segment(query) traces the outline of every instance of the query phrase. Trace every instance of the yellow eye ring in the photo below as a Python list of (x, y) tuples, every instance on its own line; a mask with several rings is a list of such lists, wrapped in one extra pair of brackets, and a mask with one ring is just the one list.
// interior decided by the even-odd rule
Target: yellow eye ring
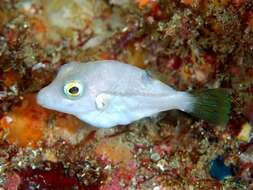
[(75, 81), (71, 81), (65, 84), (64, 87), (64, 94), (69, 97), (77, 97), (81, 95), (82, 95), (83, 89), (83, 85), (79, 82), (81, 81), (73, 80)]

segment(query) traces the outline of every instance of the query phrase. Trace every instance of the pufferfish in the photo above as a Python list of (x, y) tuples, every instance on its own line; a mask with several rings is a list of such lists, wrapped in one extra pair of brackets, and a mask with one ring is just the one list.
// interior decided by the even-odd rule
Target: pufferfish
[(46, 108), (74, 115), (81, 120), (93, 126), (100, 128), (108, 128), (120, 125), (126, 125), (143, 118), (152, 116), (164, 111), (175, 109), (180, 110), (201, 119), (217, 124), (225, 124), (229, 121), (230, 103), (230, 95), (225, 89), (209, 89), (193, 91), (178, 91), (151, 76), (149, 72), (129, 64), (111, 60), (105, 60), (85, 63), (73, 62), (62, 65), (55, 79), (47, 86), (40, 90), (37, 96), (37, 103)]

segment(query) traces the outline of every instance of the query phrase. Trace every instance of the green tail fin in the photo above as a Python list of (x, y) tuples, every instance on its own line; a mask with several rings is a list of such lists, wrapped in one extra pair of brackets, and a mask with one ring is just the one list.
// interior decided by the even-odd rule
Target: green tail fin
[(193, 104), (193, 108), (191, 112), (188, 113), (196, 117), (204, 120), (214, 124), (218, 124), (223, 125), (227, 124), (227, 123), (229, 119), (229, 115), (231, 107), (231, 99), (230, 95), (226, 90), (222, 89), (207, 89), (203, 90), (193, 91), (189, 93), (194, 97), (196, 101)]

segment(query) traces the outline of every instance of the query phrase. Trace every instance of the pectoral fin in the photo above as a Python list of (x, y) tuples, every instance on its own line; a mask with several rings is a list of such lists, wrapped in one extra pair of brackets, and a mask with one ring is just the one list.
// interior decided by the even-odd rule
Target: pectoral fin
[(95, 100), (96, 106), (98, 110), (105, 110), (107, 108), (111, 101), (113, 97), (113, 95), (106, 93), (101, 93), (97, 95)]

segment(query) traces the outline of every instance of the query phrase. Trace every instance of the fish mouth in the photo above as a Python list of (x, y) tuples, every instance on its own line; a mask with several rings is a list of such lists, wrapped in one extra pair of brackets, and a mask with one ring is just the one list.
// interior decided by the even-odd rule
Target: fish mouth
[(42, 97), (42, 96), (38, 94), (36, 98), (37, 104), (44, 108), (51, 110), (59, 111), (56, 109), (54, 108), (56, 107), (50, 106), (47, 102), (46, 104), (44, 100), (45, 98), (46, 97)]
[(48, 108), (48, 107), (43, 100), (44, 99), (41, 94), (40, 92), (39, 92), (36, 97), (36, 100), (37, 104), (43, 107)]
[(49, 104), (44, 101), (49, 98), (45, 92), (44, 93), (44, 89), (43, 89), (39, 91), (36, 97), (36, 100), (37, 104), (43, 107), (48, 109), (52, 109), (51, 106), (47, 105)]

